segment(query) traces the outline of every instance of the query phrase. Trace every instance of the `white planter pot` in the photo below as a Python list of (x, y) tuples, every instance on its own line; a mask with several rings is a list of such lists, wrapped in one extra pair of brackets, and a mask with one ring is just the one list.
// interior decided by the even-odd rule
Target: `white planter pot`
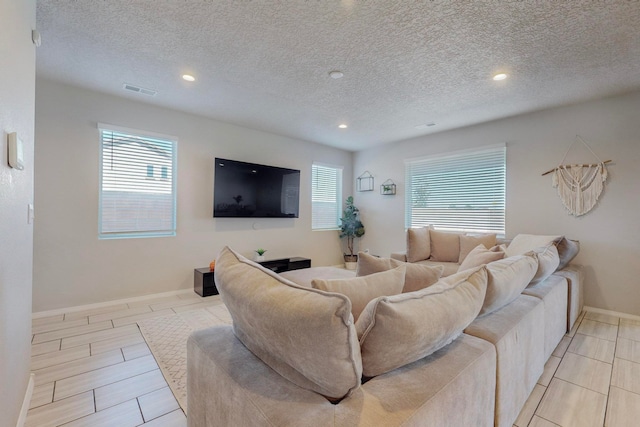
[(265, 257), (266, 256), (262, 255), (255, 254), (254, 257), (254, 261), (259, 262), (265, 261)]
[(345, 268), (348, 270), (356, 270), (357, 266), (357, 262), (345, 262)]

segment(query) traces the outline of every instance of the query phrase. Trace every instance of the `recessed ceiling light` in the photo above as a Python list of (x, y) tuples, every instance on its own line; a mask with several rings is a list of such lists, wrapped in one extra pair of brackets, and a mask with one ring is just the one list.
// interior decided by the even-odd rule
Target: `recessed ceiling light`
[(195, 81), (195, 77), (191, 75), (187, 74), (185, 74), (181, 77), (186, 81), (191, 82)]
[(346, 129), (348, 127), (347, 124), (340, 124), (338, 127), (341, 129)]
[(500, 73), (495, 75), (494, 74), (493, 79), (494, 81), (498, 81), (503, 80), (507, 78), (507, 74), (503, 73)]
[(344, 75), (344, 73), (340, 71), (336, 70), (329, 72), (329, 76), (334, 79), (339, 79), (343, 77)]

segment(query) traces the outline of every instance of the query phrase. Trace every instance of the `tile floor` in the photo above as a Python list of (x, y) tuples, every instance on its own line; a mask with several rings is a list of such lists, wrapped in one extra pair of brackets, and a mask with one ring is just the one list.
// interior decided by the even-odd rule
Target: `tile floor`
[(640, 320), (633, 320), (592, 312), (583, 312), (570, 333), (565, 336), (545, 365), (545, 370), (522, 410), (514, 425), (518, 427), (604, 427), (640, 426)]
[[(163, 297), (37, 319), (33, 320), (32, 370), (35, 374), (35, 386), (26, 422), (26, 427), (66, 426), (169, 427), (186, 426), (186, 418), (166, 383), (135, 322), (142, 319), (168, 315), (181, 311), (220, 304), (219, 297), (202, 298), (194, 293)], [(591, 312), (583, 312), (572, 331), (564, 337), (545, 366), (545, 370), (514, 425), (518, 427), (578, 426), (583, 427), (619, 427), (640, 425), (640, 320), (632, 320)]]

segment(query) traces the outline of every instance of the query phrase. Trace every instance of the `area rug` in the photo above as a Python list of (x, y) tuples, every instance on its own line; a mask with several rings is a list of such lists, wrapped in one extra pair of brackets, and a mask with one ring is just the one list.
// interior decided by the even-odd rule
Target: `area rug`
[(188, 337), (192, 332), (218, 325), (231, 324), (231, 318), (224, 304), (178, 313), (173, 315), (143, 320), (137, 322), (143, 336), (175, 397), (183, 411), (187, 414), (187, 350), (186, 346)]

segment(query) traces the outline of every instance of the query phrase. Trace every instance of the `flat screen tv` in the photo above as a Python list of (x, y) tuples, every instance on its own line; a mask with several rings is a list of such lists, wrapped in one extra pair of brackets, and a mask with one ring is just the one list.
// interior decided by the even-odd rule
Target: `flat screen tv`
[(269, 218), (299, 218), (299, 209), (300, 170), (290, 169), (244, 162), (219, 158), (215, 158), (214, 187), (214, 217)]

